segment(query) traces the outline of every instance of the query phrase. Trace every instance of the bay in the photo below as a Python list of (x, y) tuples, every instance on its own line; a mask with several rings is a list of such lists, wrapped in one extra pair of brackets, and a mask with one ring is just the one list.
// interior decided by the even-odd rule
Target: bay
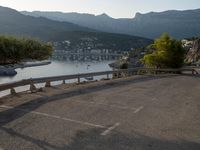
[[(48, 77), (54, 76), (67, 75), (82, 73), (96, 72), (103, 71), (107, 71), (112, 70), (108, 65), (108, 64), (113, 62), (113, 61), (89, 62), (79, 62), (59, 61), (55, 61), (53, 60), (51, 64), (42, 66), (30, 67), (26, 68), (22, 68), (16, 69), (17, 73), (17, 75), (13, 77), (0, 77), (0, 84), (8, 83), (16, 81), (20, 81), (20, 80), (33, 78)], [(17, 92), (23, 91), (28, 89), (28, 86), (23, 87), (15, 88)], [(0, 93), (0, 97), (9, 94), (9, 90), (1, 92)], [(104, 78), (104, 76), (100, 76), (102, 77), (95, 77), (94, 80), (98, 80), (102, 78)], [(69, 80), (71, 81), (67, 81), (66, 83), (77, 82), (76, 80)], [(40, 84), (35, 86), (39, 87), (43, 87), (45, 85), (43, 84)], [(59, 82), (54, 82), (53, 85), (61, 84)], [(84, 80), (83, 78), (82, 81)]]

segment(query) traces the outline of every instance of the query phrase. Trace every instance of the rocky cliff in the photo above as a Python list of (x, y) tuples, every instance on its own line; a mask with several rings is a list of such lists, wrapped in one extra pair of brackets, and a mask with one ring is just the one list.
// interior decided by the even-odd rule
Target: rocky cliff
[(193, 42), (192, 49), (191, 47), (186, 56), (186, 62), (189, 63), (196, 64), (200, 64), (200, 38), (196, 40)]

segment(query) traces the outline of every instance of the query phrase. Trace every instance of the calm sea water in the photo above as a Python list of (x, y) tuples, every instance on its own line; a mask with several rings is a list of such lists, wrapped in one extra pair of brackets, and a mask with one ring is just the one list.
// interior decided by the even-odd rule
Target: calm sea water
[(83, 73), (94, 72), (111, 70), (111, 68), (107, 65), (112, 62), (111, 61), (95, 62), (75, 62), (57, 61), (52, 61), (52, 63), (48, 65), (42, 66), (32, 67), (21, 69), (16, 69), (17, 73), (17, 75), (13, 77), (0, 77), (0, 84), (10, 82), (16, 81), (24, 79), (34, 78), (45, 77), (53, 76), (66, 75), (72, 74)]
[[(0, 77), (0, 84), (12, 82), (17, 81), (24, 79), (36, 78), (43, 77), (55, 76), (64, 75), (75, 74), (82, 73), (95, 72), (102, 71), (113, 70), (107, 65), (113, 61), (94, 62), (77, 62), (57, 61), (52, 61), (52, 63), (48, 65), (42, 66), (32, 67), (21, 69), (16, 69), (17, 73), (17, 75), (13, 77)], [(20, 87), (15, 89), (19, 92), (29, 88), (26, 85), (25, 87)], [(5, 92), (0, 92), (0, 97), (8, 94), (10, 92), (8, 91), (3, 91)], [(41, 87), (45, 85), (39, 84), (41, 85), (36, 85), (37, 87)], [(70, 80), (72, 81), (67, 81), (70, 82), (76, 82), (76, 80)], [(100, 77), (97, 77), (93, 79), (100, 79)], [(56, 82), (52, 84), (58, 84), (60, 83)]]

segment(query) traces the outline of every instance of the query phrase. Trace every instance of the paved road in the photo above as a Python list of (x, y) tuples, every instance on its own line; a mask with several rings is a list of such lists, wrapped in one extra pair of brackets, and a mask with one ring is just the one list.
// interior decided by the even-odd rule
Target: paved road
[(166, 76), (154, 77), (150, 76), (136, 77), (111, 81), (104, 81), (96, 83), (84, 84), (68, 88), (67, 85), (52, 88), (48, 88), (43, 92), (32, 94), (22, 94), (17, 97), (9, 98), (5, 98), (1, 100), (0, 111), (0, 149), (7, 150), (33, 150), (43, 149), (54, 150), (60, 150), (64, 149), (69, 150), (200, 150), (200, 77), (184, 76)]

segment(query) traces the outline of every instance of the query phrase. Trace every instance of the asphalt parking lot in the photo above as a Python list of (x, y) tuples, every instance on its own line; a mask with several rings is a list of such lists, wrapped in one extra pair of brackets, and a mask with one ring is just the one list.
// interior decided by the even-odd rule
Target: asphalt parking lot
[(196, 76), (192, 76), (165, 75), (163, 76), (145, 76), (133, 77), (108, 81), (97, 82), (70, 87), (65, 85), (44, 89), (44, 92), (29, 94), (25, 93), (14, 97), (6, 97), (0, 101), (0, 149), (7, 150), (33, 150), (43, 149), (54, 150), (141, 150), (200, 150), (200, 77)]

